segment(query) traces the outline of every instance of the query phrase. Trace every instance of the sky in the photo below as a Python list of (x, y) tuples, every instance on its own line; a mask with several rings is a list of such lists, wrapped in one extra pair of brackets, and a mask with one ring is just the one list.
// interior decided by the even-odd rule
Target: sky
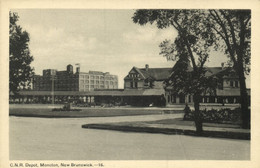
[[(118, 75), (119, 84), (119, 88), (123, 88), (124, 83), (123, 79), (134, 65), (139, 68), (144, 68), (145, 64), (148, 64), (150, 68), (172, 67), (175, 62), (166, 60), (160, 53), (159, 43), (166, 39), (174, 40), (177, 34), (173, 27), (163, 29), (159, 29), (154, 25), (147, 24), (143, 26), (133, 23), (132, 18), (135, 10), (117, 9), (39, 9), (16, 9), (10, 11), (18, 13), (19, 17), (19, 25), (30, 34), (30, 42), (29, 47), (34, 59), (32, 65), (35, 69), (36, 74), (42, 75), (42, 69), (50, 69), (65, 70), (68, 64), (72, 64), (75, 72), (75, 64), (80, 63), (81, 72), (95, 71), (110, 72), (111, 74)], [(212, 52), (206, 66), (220, 66), (222, 62), (226, 62), (227, 58), (223, 53)]]

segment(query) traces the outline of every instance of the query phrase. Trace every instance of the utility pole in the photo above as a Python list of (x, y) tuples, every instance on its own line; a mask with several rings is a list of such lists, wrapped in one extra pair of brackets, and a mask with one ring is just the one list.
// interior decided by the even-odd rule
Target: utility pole
[(52, 93), (51, 91), (52, 97), (52, 102), (54, 108), (54, 102), (55, 104), (54, 97), (54, 75), (52, 73)]

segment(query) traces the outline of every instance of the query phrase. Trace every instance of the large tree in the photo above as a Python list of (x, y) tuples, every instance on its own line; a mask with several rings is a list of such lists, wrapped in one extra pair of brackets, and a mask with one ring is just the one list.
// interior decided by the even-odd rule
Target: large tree
[[(210, 27), (207, 23), (207, 19), (206, 14), (204, 10), (137, 10), (134, 14), (133, 19), (134, 23), (137, 23), (141, 25), (144, 25), (148, 23), (155, 23), (160, 30), (167, 27), (172, 27), (178, 32), (178, 36), (174, 40), (172, 36), (173, 43), (169, 40), (165, 40), (160, 44), (161, 50), (161, 54), (169, 60), (173, 60), (177, 61), (174, 67), (174, 70), (172, 75), (167, 83), (167, 85), (172, 87), (178, 94), (189, 94), (193, 95), (194, 106), (195, 110), (195, 120), (196, 130), (198, 134), (202, 133), (202, 120), (199, 107), (200, 103), (201, 95), (205, 94), (205, 90), (211, 90), (211, 85), (212, 81), (211, 77), (205, 75), (206, 70), (204, 65), (208, 59), (210, 49), (214, 43), (215, 37)], [(192, 71), (188, 72), (188, 66), (192, 67)]]
[(240, 87), (240, 99), (242, 114), (242, 119), (243, 123), (242, 124), (243, 128), (250, 128), (250, 110), (248, 109), (249, 103), (245, 79), (245, 74), (250, 72), (251, 48), (251, 10), (209, 10), (208, 13), (209, 13), (208, 22), (217, 36), (216, 45), (216, 49), (223, 49), (228, 57), (229, 57), (234, 69), (239, 77)]
[(19, 17), (16, 13), (9, 12), (9, 66), (9, 93), (17, 94), (20, 89), (22, 89), (27, 88), (30, 84), (33, 73), (33, 69), (30, 65), (33, 60), (33, 56), (31, 54), (29, 48), (29, 42), (30, 40), (29, 35), (26, 31), (22, 30), (22, 27), (17, 24)]

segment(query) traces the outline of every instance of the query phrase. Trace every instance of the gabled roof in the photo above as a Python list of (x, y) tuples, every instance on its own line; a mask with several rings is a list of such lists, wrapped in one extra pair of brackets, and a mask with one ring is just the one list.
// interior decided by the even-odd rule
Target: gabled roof
[[(176, 64), (175, 64), (173, 68), (148, 68), (148, 70), (145, 69), (147, 68), (138, 68), (134, 66), (130, 71), (130, 72), (134, 70), (135, 71), (141, 75), (141, 78), (145, 79), (149, 79), (150, 78), (154, 80), (159, 81), (167, 80), (172, 74), (175, 68)], [(225, 73), (226, 71), (230, 69), (231, 68), (223, 67), (225, 68), (219, 67), (205, 67), (206, 69), (207, 70), (205, 75), (208, 76), (217, 75), (221, 73)], [(187, 69), (188, 72), (192, 72), (193, 70), (193, 69), (189, 63)], [(123, 79), (127, 79), (129, 78), (128, 75)]]
[[(140, 69), (134, 66), (129, 72), (133, 71), (138, 73), (139, 74), (140, 74), (142, 79), (146, 79), (147, 78), (146, 74), (143, 74), (140, 70)], [(129, 78), (128, 75), (123, 79), (128, 79)]]
[(149, 77), (150, 77), (154, 79), (155, 80), (159, 80), (159, 81), (168, 79), (170, 74), (171, 74), (172, 70), (172, 68), (149, 68), (146, 72), (146, 70), (147, 69), (143, 68), (139, 70), (148, 78)]
[[(130, 73), (133, 69), (134, 70), (141, 75), (141, 78), (146, 79), (150, 78), (154, 80), (160, 81), (165, 80), (168, 78), (172, 71), (172, 68), (149, 68), (147, 71), (145, 68), (141, 68), (133, 67), (130, 71)], [(129, 77), (127, 76), (123, 79), (128, 79)]]
[(226, 68), (222, 69), (222, 67), (206, 67), (207, 70), (205, 74), (206, 76), (210, 76), (215, 75), (221, 72), (222, 71), (226, 70)]
[[(204, 67), (206, 68), (206, 72), (205, 75), (209, 77), (209, 76), (216, 75), (220, 73), (225, 72), (228, 70), (230, 70), (230, 68), (224, 67), (225, 68), (219, 67)], [(187, 72), (192, 72), (193, 70), (193, 66), (192, 68), (189, 62), (187, 69)], [(179, 62), (177, 61), (173, 68), (173, 70), (171, 74), (171, 76), (174, 70), (175, 70), (176, 66)]]

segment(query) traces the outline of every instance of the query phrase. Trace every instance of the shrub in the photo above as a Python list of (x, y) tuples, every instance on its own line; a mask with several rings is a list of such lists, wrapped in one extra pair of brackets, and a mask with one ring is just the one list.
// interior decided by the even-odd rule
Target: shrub
[[(222, 109), (216, 110), (217, 109), (205, 110), (201, 110), (200, 112), (203, 122), (218, 123), (236, 123), (240, 122), (241, 114), (241, 110), (242, 109), (238, 108), (231, 110), (233, 109), (224, 108), (226, 109)], [(194, 111), (190, 111), (192, 112), (186, 114), (184, 118), (184, 120), (194, 120)]]

